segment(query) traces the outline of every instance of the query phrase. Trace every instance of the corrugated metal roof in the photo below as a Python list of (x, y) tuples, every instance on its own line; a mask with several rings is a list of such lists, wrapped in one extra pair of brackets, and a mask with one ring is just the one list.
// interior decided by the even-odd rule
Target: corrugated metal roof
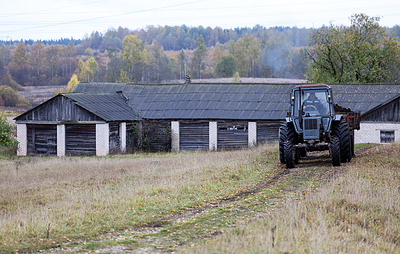
[[(149, 119), (216, 119), (257, 120), (279, 120), (284, 119), (290, 106), (290, 91), (296, 84), (176, 84), (152, 85), (98, 83), (79, 83), (73, 92), (86, 93), (111, 92), (122, 91), (125, 96), (129, 98), (128, 105), (139, 113), (142, 118)], [(374, 108), (393, 97), (400, 94), (400, 85), (396, 84), (329, 84), (333, 90), (334, 102), (344, 107), (364, 113)]]
[(108, 122), (109, 121), (137, 120), (141, 117), (127, 104), (127, 99), (119, 92), (114, 92), (112, 93), (73, 93), (61, 94), (70, 99), (83, 108), (96, 115)]

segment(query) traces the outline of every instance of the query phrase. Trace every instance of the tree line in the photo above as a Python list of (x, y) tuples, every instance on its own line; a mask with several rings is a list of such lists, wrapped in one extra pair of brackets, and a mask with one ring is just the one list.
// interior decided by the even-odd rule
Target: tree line
[[(232, 29), (193, 27), (182, 26), (171, 27), (156, 27), (150, 26), (146, 29), (132, 31), (121, 27), (117, 29), (110, 28), (104, 35), (96, 31), (82, 40), (64, 39), (53, 41), (37, 41), (1, 42), (0, 51), (0, 75), (9, 81), (2, 83), (10, 86), (13, 81), (23, 86), (52, 85), (61, 85), (66, 84), (73, 74), (78, 72), (79, 76), (86, 76), (83, 81), (102, 81), (115, 82), (127, 75), (131, 82), (159, 82), (171, 79), (182, 79), (184, 75), (191, 73), (192, 78), (210, 78), (225, 75), (223, 72), (215, 73), (215, 67), (221, 57), (229, 54), (239, 59), (237, 65), (240, 75), (245, 76), (263, 77), (289, 75), (286, 71), (277, 72), (277, 66), (281, 68), (283, 64), (281, 59), (272, 65), (273, 59), (279, 52), (284, 52), (286, 61), (296, 58), (300, 47), (305, 46), (307, 42), (307, 33), (311, 30), (285, 27), (266, 28), (259, 26), (252, 28), (238, 28)], [(292, 76), (303, 77), (304, 73), (300, 70), (295, 72)], [(287, 62), (285, 68), (290, 69), (291, 63)], [(136, 48), (131, 53), (129, 47)], [(86, 65), (92, 66), (89, 70)], [(251, 54), (248, 58), (247, 53)]]
[[(79, 82), (126, 82), (157, 83), (169, 80), (182, 80), (189, 74), (192, 79), (222, 77), (250, 77), (305, 78), (317, 82), (372, 82), (376, 80), (381, 82), (398, 80), (398, 39), (400, 35), (400, 26), (389, 28), (378, 26), (379, 19), (359, 14), (352, 17), (352, 23), (350, 27), (330, 25), (315, 29), (280, 27), (266, 28), (258, 25), (252, 28), (238, 28), (232, 29), (178, 26), (153, 27), (132, 31), (126, 28), (110, 28), (105, 34), (93, 32), (82, 40), (64, 39), (58, 41), (35, 41), (3, 42), (0, 46), (0, 85), (17, 90), (25, 86), (52, 85), (66, 85), (74, 74)], [(370, 68), (376, 76), (369, 78), (363, 78)], [(363, 34), (365, 38), (357, 37), (358, 34)], [(357, 73), (350, 75), (350, 70)], [(0, 99), (0, 105), (5, 104)], [(378, 39), (371, 39), (372, 35)]]

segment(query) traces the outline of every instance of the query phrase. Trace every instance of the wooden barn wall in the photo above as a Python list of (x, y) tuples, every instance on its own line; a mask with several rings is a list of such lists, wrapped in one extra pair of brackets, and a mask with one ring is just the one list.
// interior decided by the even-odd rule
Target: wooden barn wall
[(57, 125), (51, 125), (53, 124), (45, 125), (36, 124), (38, 125), (28, 124), (27, 127), (27, 155), (49, 155), (53, 156), (57, 155)]
[(110, 122), (109, 125), (109, 150), (110, 154), (114, 154), (120, 152), (120, 146), (119, 127), (119, 123), (117, 122)]
[(248, 122), (240, 121), (226, 121), (224, 122), (218, 122), (217, 143), (217, 150), (223, 150), (227, 149), (228, 150), (237, 148), (248, 147)]
[(381, 122), (400, 122), (400, 98), (396, 100), (395, 100), (380, 108), (366, 115), (362, 116), (362, 121)]
[(132, 153), (139, 150), (141, 143), (140, 145), (141, 140), (140, 135), (139, 137), (141, 123), (139, 122), (127, 122), (126, 125), (126, 140), (127, 144), (126, 145), (127, 149), (127, 153)]
[(180, 139), (179, 137), (180, 145), (179, 143), (180, 150), (188, 150), (192, 151), (197, 150), (209, 150), (209, 121), (180, 121), (179, 129)]
[(142, 122), (142, 137), (141, 135), (142, 144), (141, 146), (143, 150), (150, 151), (171, 151), (171, 122), (169, 121), (151, 120), (147, 120)]
[(260, 144), (272, 142), (277, 142), (279, 139), (279, 129), (280, 123), (278, 122), (257, 122), (257, 144)]
[(30, 120), (41, 121), (71, 121), (75, 122), (80, 121), (102, 121), (102, 119), (82, 108), (74, 104), (74, 102), (69, 99), (62, 96), (58, 96), (52, 100), (47, 103), (45, 103), (19, 119), (19, 121), (26, 121)]
[(66, 155), (96, 155), (96, 124), (78, 124), (74, 125), (70, 125), (66, 125), (66, 136), (65, 134), (66, 142)]

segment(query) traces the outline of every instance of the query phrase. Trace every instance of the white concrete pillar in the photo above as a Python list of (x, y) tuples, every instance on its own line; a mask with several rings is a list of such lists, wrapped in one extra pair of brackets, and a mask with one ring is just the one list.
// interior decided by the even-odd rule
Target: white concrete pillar
[(27, 125), (25, 124), (17, 124), (17, 141), (18, 143), (17, 156), (27, 156)]
[(119, 124), (119, 131), (120, 145), (120, 149), (122, 153), (125, 153), (126, 151), (126, 142), (127, 144), (126, 135), (126, 122), (123, 122)]
[(209, 122), (209, 150), (212, 151), (217, 151), (218, 137), (218, 133), (217, 122)]
[(248, 122), (248, 147), (254, 147), (257, 143), (257, 123), (255, 122)]
[(171, 150), (174, 152), (178, 152), (180, 148), (179, 146), (180, 142), (179, 125), (179, 121), (172, 121), (171, 124)]
[(61, 125), (57, 125), (57, 155), (58, 157), (62, 157), (65, 156), (66, 148), (66, 137), (65, 139), (66, 134), (65, 129), (66, 129), (64, 124), (59, 124)]
[(109, 124), (107, 123), (103, 123), (101, 124), (96, 124), (96, 156), (105, 156), (109, 154)]

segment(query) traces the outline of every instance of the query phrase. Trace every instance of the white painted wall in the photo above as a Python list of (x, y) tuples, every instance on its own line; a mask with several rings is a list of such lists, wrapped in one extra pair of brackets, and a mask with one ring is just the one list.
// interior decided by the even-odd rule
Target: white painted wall
[(360, 126), (360, 130), (356, 130), (355, 133), (355, 143), (380, 143), (380, 131), (383, 130), (394, 130), (395, 134), (395, 142), (400, 142), (400, 123), (361, 123)]
[(253, 147), (257, 145), (257, 123), (255, 122), (248, 122), (248, 147)]
[(178, 152), (180, 149), (179, 145), (180, 141), (179, 134), (179, 121), (172, 121), (171, 124), (171, 150), (174, 152)]
[(101, 124), (96, 124), (96, 156), (105, 156), (109, 154), (109, 124), (107, 123), (103, 123)]
[(18, 143), (17, 156), (27, 156), (27, 125), (25, 124), (17, 124), (17, 141)]
[(57, 155), (58, 157), (62, 157), (65, 156), (66, 148), (66, 140), (65, 136), (66, 134), (65, 129), (65, 125), (63, 124), (59, 125), (57, 125)]
[(126, 146), (127, 142), (126, 137), (126, 122), (121, 122), (119, 126), (119, 131), (120, 145), (120, 149), (122, 153), (125, 153), (126, 151)]
[(217, 151), (218, 134), (217, 123), (217, 122), (213, 121), (215, 122), (209, 122), (209, 150), (212, 151)]

